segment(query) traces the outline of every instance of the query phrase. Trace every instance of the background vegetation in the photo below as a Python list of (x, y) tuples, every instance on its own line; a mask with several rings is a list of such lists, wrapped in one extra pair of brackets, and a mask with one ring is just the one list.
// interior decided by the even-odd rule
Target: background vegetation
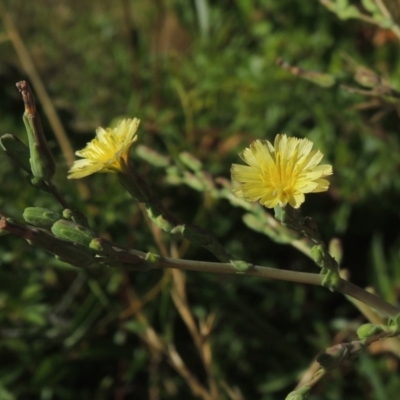
[[(154, 228), (112, 175), (91, 176), (79, 184), (65, 180), (70, 158), (68, 144), (77, 151), (93, 138), (95, 127), (108, 125), (120, 117), (141, 118), (140, 143), (177, 161), (182, 151), (193, 153), (213, 177), (229, 178), (230, 163), (239, 161), (238, 153), (256, 138), (272, 140), (278, 132), (311, 139), (335, 168), (329, 193), (309, 196), (302, 212), (315, 218), (325, 239), (340, 238), (343, 250), (342, 266), (349, 270), (352, 281), (360, 286), (371, 285), (388, 301), (397, 302), (400, 288), (399, 218), (400, 168), (399, 106), (396, 99), (348, 92), (336, 84), (328, 89), (301, 78), (275, 64), (278, 58), (303, 69), (328, 73), (346, 85), (357, 86), (349, 58), (373, 70), (400, 90), (399, 41), (392, 32), (357, 20), (342, 21), (316, 1), (233, 0), (135, 0), (78, 2), (71, 0), (10, 1), (1, 3), (0, 41), (0, 133), (13, 133), (26, 141), (22, 120), (23, 104), (14, 83), (23, 79), (31, 81), (34, 65), (62, 122), (61, 136), (54, 136), (43, 102), (38, 101), (45, 132), (59, 165), (55, 182), (68, 200), (87, 214), (95, 231), (119, 244), (145, 251), (200, 260), (214, 260), (212, 255), (169, 237)], [(318, 352), (332, 344), (355, 338), (355, 329), (365, 319), (345, 298), (320, 288), (239, 276), (153, 271), (146, 273), (110, 270), (103, 267), (78, 270), (12, 236), (0, 238), (0, 399), (117, 399), (196, 399), (196, 388), (206, 388), (212, 399), (281, 399), (292, 389)], [(314, 263), (289, 245), (281, 245), (247, 227), (242, 220), (243, 210), (179, 182), (134, 152), (135, 165), (166, 205), (183, 220), (196, 223), (212, 231), (239, 258), (262, 265), (302, 271), (315, 271)], [(368, 354), (330, 374), (313, 391), (311, 399), (396, 399), (400, 390), (398, 355), (379, 341)], [(60, 211), (53, 199), (28, 186), (23, 173), (0, 152), (0, 212), (19, 221), (26, 206), (41, 206)], [(31, 61), (20, 49), (27, 48)]]

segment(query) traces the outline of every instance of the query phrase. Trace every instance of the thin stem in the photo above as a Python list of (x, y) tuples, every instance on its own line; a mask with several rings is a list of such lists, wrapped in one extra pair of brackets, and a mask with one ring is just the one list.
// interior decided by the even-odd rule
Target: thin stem
[[(308, 273), (271, 268), (262, 266), (252, 265), (251, 268), (241, 273), (244, 275), (257, 276), (265, 278), (320, 286), (324, 276), (320, 274)], [(238, 274), (237, 270), (232, 264), (228, 263), (209, 262), (186, 260), (160, 257), (157, 263), (154, 264), (153, 268), (173, 268), (181, 270), (205, 272), (224, 274)], [(400, 308), (396, 306), (392, 305), (381, 298), (343, 279), (340, 286), (339, 292), (357, 299), (371, 307), (382, 313), (387, 317), (392, 318), (400, 314)], [(130, 249), (130, 253), (145, 259), (146, 254), (142, 252)]]
[(47, 182), (47, 186), (51, 193), (64, 209), (72, 209), (72, 207), (63, 197), (60, 192), (55, 185), (51, 182)]
[[(322, 282), (323, 276), (318, 274), (298, 272), (278, 269), (267, 267), (252, 265), (251, 268), (244, 272), (245, 275), (256, 276), (272, 279), (316, 285), (320, 285)], [(184, 270), (206, 272), (225, 274), (238, 274), (238, 270), (230, 263), (207, 262), (186, 260), (166, 258), (160, 258), (158, 267), (165, 268), (174, 268)]]

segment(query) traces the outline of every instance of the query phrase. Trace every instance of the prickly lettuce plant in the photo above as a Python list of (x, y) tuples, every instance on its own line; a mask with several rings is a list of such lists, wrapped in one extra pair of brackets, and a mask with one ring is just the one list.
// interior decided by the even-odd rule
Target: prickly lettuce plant
[[(326, 372), (340, 365), (343, 361), (353, 359), (375, 341), (400, 335), (400, 309), (381, 298), (349, 282), (341, 276), (338, 262), (322, 238), (312, 217), (302, 217), (300, 207), (306, 199), (304, 194), (328, 191), (329, 183), (326, 177), (332, 174), (332, 165), (319, 163), (324, 156), (309, 140), (277, 135), (274, 143), (256, 140), (240, 155), (247, 165), (232, 164), (232, 186), (228, 181), (218, 185), (202, 168), (200, 162), (191, 156), (182, 154), (181, 159), (190, 171), (186, 178), (192, 185), (204, 186), (216, 197), (225, 197), (247, 210), (249, 219), (255, 219), (257, 227), (279, 242), (300, 243), (304, 252), (311, 257), (321, 270), (319, 274), (277, 269), (259, 266), (237, 258), (223, 247), (213, 234), (196, 225), (183, 222), (172, 214), (154, 193), (150, 183), (141, 177), (130, 157), (130, 149), (139, 139), (138, 130), (140, 121), (136, 118), (120, 120), (115, 127), (97, 130), (96, 137), (76, 154), (80, 157), (70, 169), (68, 179), (78, 179), (97, 173), (113, 173), (136, 202), (142, 204), (148, 217), (156, 227), (169, 234), (206, 249), (216, 257), (218, 262), (197, 261), (168, 257), (134, 248), (125, 248), (102, 237), (89, 224), (85, 215), (68, 202), (52, 182), (55, 171), (55, 163), (44, 136), (32, 92), (26, 81), (17, 83), (25, 105), (23, 118), (28, 137), (29, 148), (10, 133), (1, 137), (2, 148), (11, 159), (28, 174), (28, 180), (32, 186), (53, 196), (65, 210), (60, 213), (41, 207), (27, 207), (23, 214), (24, 224), (2, 216), (0, 223), (1, 232), (18, 236), (54, 255), (61, 261), (86, 270), (97, 263), (113, 269), (129, 269), (149, 272), (153, 269), (176, 269), (180, 271), (200, 271), (217, 274), (240, 274), (242, 280), (252, 276), (318, 285), (322, 285), (333, 292), (339, 292), (375, 310), (386, 318), (386, 322), (364, 324), (358, 330), (359, 339), (351, 342), (338, 344), (325, 350), (317, 359), (320, 366), (310, 379), (288, 395), (286, 399), (302, 399), (307, 397), (312, 388)], [(275, 210), (275, 220), (266, 212), (262, 206)], [(170, 358), (172, 363), (181, 364), (176, 359), (176, 353), (171, 353)]]

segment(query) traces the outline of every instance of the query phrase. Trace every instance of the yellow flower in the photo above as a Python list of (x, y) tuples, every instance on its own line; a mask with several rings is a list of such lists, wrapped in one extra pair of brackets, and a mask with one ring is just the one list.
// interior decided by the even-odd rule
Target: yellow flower
[(283, 135), (277, 135), (273, 146), (269, 141), (256, 140), (239, 155), (249, 166), (233, 164), (231, 169), (232, 179), (240, 185), (232, 191), (237, 197), (241, 197), (250, 202), (258, 201), (267, 208), (273, 208), (278, 205), (285, 207), (288, 203), (294, 208), (299, 208), (305, 199), (304, 193), (321, 192), (328, 190), (329, 182), (322, 178), (332, 174), (332, 165), (318, 165), (324, 155), (318, 150), (312, 150), (313, 143), (306, 139), (300, 139)]
[(140, 122), (138, 118), (121, 120), (115, 128), (110, 128), (104, 129), (100, 127), (96, 130), (96, 136), (92, 141), (88, 143), (84, 149), (75, 153), (84, 159), (75, 161), (69, 172), (68, 179), (78, 179), (98, 172), (105, 173), (112, 173), (123, 172), (128, 160), (130, 147), (137, 139), (136, 132)]

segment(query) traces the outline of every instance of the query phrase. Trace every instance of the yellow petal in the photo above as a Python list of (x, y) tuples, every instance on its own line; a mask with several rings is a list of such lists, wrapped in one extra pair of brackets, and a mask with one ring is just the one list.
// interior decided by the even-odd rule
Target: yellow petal
[(82, 160), (77, 160), (71, 168), (68, 177), (70, 179), (78, 179), (98, 172), (107, 173), (112, 173), (121, 172), (125, 166), (129, 155), (129, 150), (131, 146), (137, 139), (136, 132), (140, 122), (137, 118), (132, 119), (125, 119), (119, 122), (115, 128), (109, 128), (105, 129), (100, 127), (96, 129), (96, 136), (92, 141), (87, 144), (85, 148), (76, 152), (76, 155), (83, 158)]

